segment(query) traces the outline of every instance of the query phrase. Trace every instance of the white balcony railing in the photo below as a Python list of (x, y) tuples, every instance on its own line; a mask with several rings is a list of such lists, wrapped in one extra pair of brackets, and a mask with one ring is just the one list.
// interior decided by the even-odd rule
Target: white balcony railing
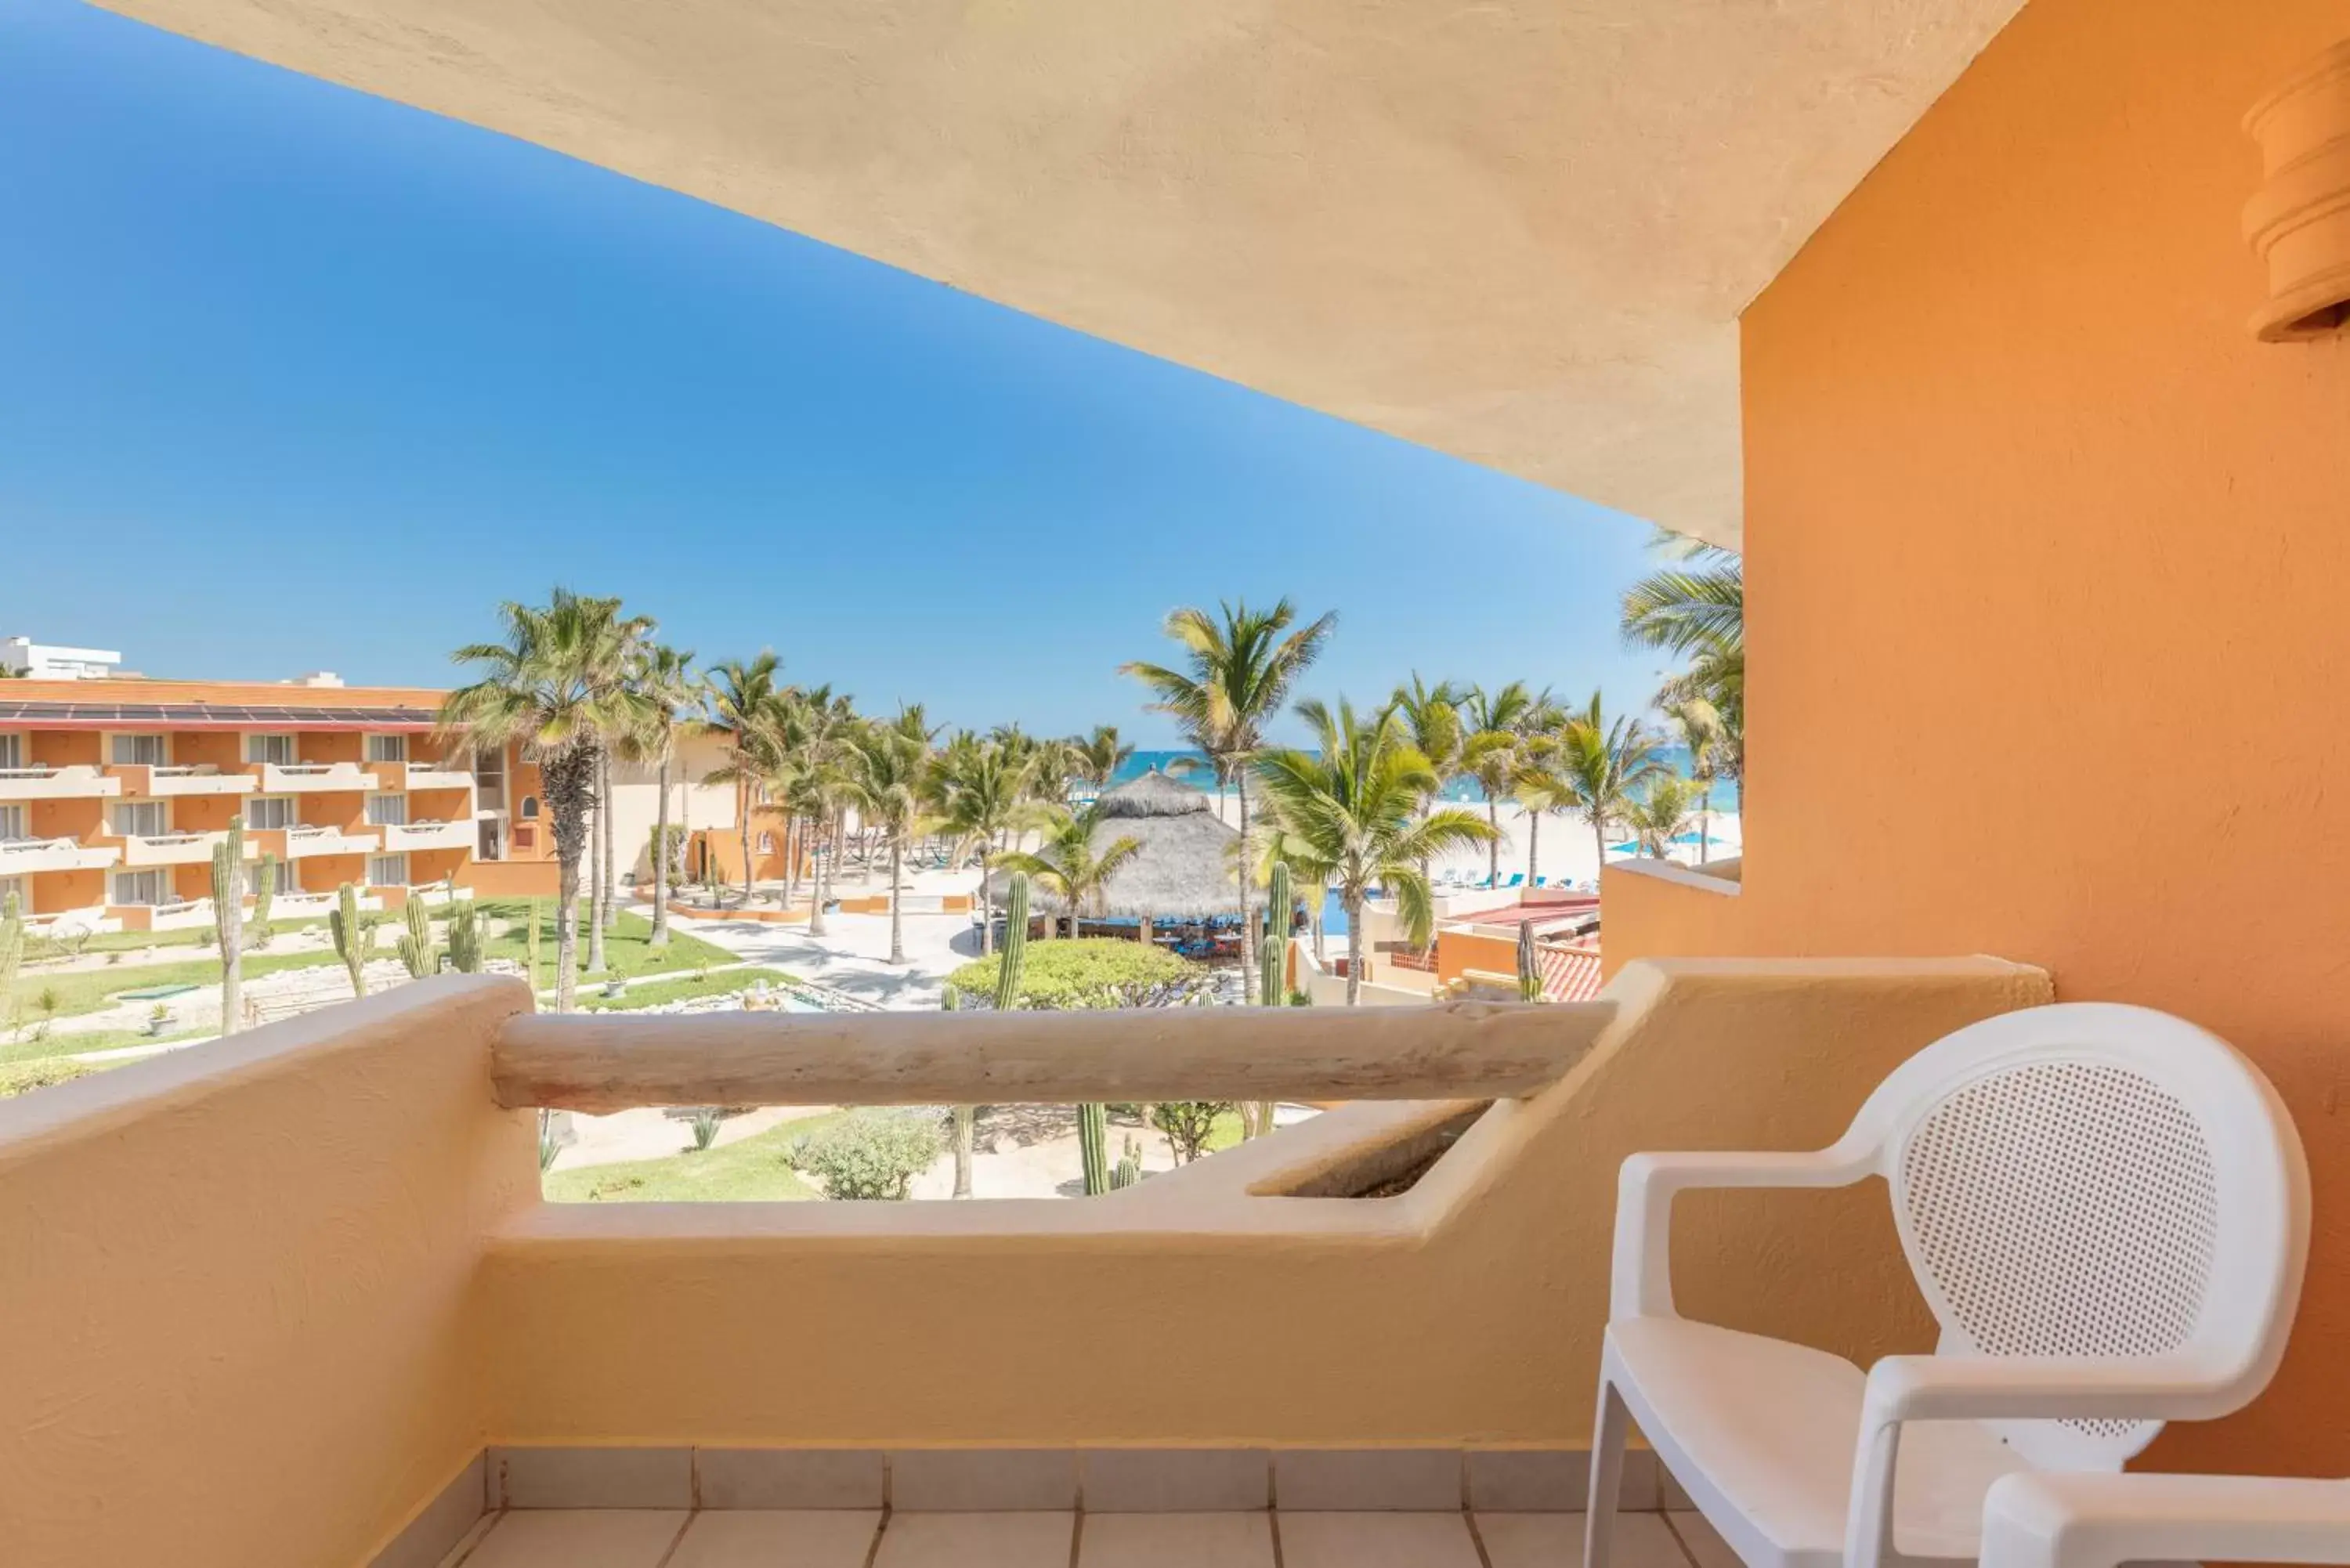
[(65, 765), (61, 766), (32, 766), (0, 769), (0, 800), (116, 797), (122, 794), (121, 781), (106, 775), (96, 765)]
[(342, 793), (377, 790), (381, 784), (372, 769), (350, 761), (328, 763), (276, 764), (265, 763), (259, 764), (259, 788), (266, 794)]
[(296, 858), (369, 853), (378, 850), (380, 841), (379, 832), (374, 830), (353, 832), (332, 826), (305, 826), (286, 829), (285, 855), (287, 858)]
[[(120, 840), (122, 851), (121, 865), (131, 867), (206, 863), (211, 861), (216, 846), (227, 837), (224, 831), (203, 831), (150, 836), (123, 836)], [(249, 859), (255, 851), (248, 842), (245, 854)]]
[(210, 926), (213, 920), (213, 901), (206, 898), (177, 900), (148, 906), (125, 907), (121, 911), (125, 918), (124, 923), (136, 929), (141, 926), (147, 930), (170, 930)]
[[(471, 791), (475, 780), (471, 772), (463, 769), (444, 767), (432, 763), (411, 763), (406, 765), (404, 787), (410, 792), (463, 789)], [(388, 771), (383, 764), (376, 764), (380, 771)]]
[(431, 821), (381, 826), (379, 829), (382, 836), (384, 851), (388, 853), (442, 849), (466, 849), (473, 846), (477, 840), (477, 827), (470, 821)]
[(46, 839), (32, 838), (0, 841), (0, 877), (78, 869), (101, 869), (118, 864), (123, 852), (118, 845), (86, 845), (70, 836)]
[(51, 939), (63, 939), (119, 931), (121, 928), (120, 920), (109, 915), (103, 905), (68, 909), (28, 912), (23, 916), (26, 930), (30, 934)]
[(149, 768), (145, 794), (153, 796), (215, 796), (250, 794), (260, 787), (260, 780), (253, 772), (243, 770), (224, 771), (213, 764), (190, 764)]

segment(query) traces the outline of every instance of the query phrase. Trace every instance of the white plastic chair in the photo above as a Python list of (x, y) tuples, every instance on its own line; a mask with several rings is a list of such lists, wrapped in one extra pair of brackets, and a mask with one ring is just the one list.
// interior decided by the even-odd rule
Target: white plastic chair
[[(2265, 1077), (2227, 1044), (2188, 1023), (2149, 1010), (2113, 1004), (2064, 1004), (2005, 1013), (1957, 1031), (1905, 1063), (1875, 1091), (1837, 1144), (1821, 1152), (1640, 1154), (1623, 1166), (1595, 1441), (1585, 1568), (1607, 1568), (1627, 1420), (1635, 1420), (1676, 1479), (1749, 1568), (1862, 1568), (1974, 1560), (1987, 1491), (2001, 1476), (2025, 1470), (2116, 1470), (2170, 1418), (2211, 1418), (2241, 1407), (2266, 1385), (2281, 1355), (2302, 1281), (2308, 1231), (2308, 1183), (2299, 1137)], [(1679, 1318), (1668, 1272), (1671, 1198), (1689, 1188), (1842, 1188), (1875, 1175), (1887, 1179), (1901, 1246), (1941, 1331), (1934, 1355), (1887, 1356), (1867, 1371), (1819, 1350)]]
[(2350, 1565), (2350, 1481), (2200, 1475), (2023, 1474), (2001, 1479), (1990, 1490), (1984, 1512), (1981, 1568), (2118, 1568), (2119, 1563), (2170, 1560)]

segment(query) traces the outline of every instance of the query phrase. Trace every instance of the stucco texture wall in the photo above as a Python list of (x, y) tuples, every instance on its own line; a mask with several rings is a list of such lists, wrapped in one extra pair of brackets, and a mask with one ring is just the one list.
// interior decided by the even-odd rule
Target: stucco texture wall
[(2350, 26), (2341, 1), (2033, 0), (1750, 308), (1744, 318), (1751, 726), (1743, 888), (1733, 899), (1608, 877), (1610, 961), (1652, 953), (1995, 952), (2053, 970), (2064, 997), (2123, 999), (2178, 1012), (2239, 1044), (2272, 1075), (2301, 1124), (2314, 1171), (2317, 1226), (2300, 1327), (2275, 1388), (2239, 1418), (2168, 1434), (2145, 1461), (2154, 1467), (2349, 1473), (2350, 1156), (2338, 1101), (2350, 1070), (2350, 829), (2331, 790), (2350, 765), (2339, 594), (2350, 568), (2350, 341), (2262, 346), (2245, 326), (2264, 288), (2238, 218), (2261, 173), (2242, 112)]
[(0, 1104), (0, 1212), (13, 1217), (0, 1251), (0, 1556), (16, 1568), (166, 1563), (193, 1568), (360, 1563), (479, 1450), (485, 1434), (474, 1270), (487, 1233), (516, 1203), (536, 1200), (533, 1117), (494, 1108), (488, 1048), (498, 1021), (530, 1005), (518, 981), (468, 978), (411, 988)]

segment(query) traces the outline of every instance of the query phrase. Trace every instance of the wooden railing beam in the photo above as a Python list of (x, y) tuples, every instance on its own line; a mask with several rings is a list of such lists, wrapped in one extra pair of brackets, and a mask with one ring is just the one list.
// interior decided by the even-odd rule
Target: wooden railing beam
[(1206, 1099), (1297, 1101), (1521, 1098), (1556, 1082), (1583, 1057), (1614, 1014), (1611, 1002), (1557, 1006), (1454, 1001), (1424, 1007), (1341, 1009), (1181, 1008), (1116, 1012), (810, 1014), (752, 1012), (681, 1015), (534, 1015), (509, 1020), (494, 1050), (494, 1078), (500, 1105), (597, 1112), (656, 1106), (999, 1104)]

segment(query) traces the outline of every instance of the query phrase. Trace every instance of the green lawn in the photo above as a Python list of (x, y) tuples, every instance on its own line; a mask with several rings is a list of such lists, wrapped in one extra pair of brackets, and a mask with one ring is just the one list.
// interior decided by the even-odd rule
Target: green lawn
[[(125, 931), (94, 933), (74, 944), (77, 951), (140, 953), (155, 950), (199, 946), (213, 939), (210, 928), (189, 928), (159, 932)], [(323, 927), (327, 921), (322, 918), (275, 920), (269, 923), (274, 933), (285, 933)], [(26, 958), (31, 960), (59, 956), (54, 943), (39, 936), (28, 936)]]
[(722, 995), (747, 989), (756, 981), (794, 982), (798, 977), (773, 968), (755, 967), (714, 971), (705, 976), (698, 973), (631, 985), (621, 997), (608, 999), (596, 993), (581, 999), (581, 1010), (592, 1012), (640, 1010), (702, 996)]
[[(13, 997), (27, 1028), (50, 1013), (40, 1005), (45, 992), (55, 992), (54, 1016), (63, 1017), (101, 1010), (119, 992), (168, 985), (188, 984), (218, 987), (223, 967), (217, 956), (159, 964), (123, 965), (52, 973), (20, 972)], [(297, 953), (246, 952), (241, 971), (245, 979), (284, 971), (340, 964), (332, 950)]]
[[(614, 930), (607, 940), (608, 969), (586, 972), (600, 976), (616, 974), (624, 977), (693, 971), (705, 963), (713, 966), (736, 961), (733, 953), (673, 929), (668, 946), (655, 950), (648, 945), (651, 924), (647, 917), (624, 909), (618, 912)], [(485, 955), (523, 963), (526, 958), (526, 928), (533, 901), (519, 899), (480, 900), (479, 908), (485, 918), (509, 922), (509, 929), (485, 945)], [(540, 913), (541, 955), (535, 985), (543, 991), (555, 985), (556, 904), (549, 899), (536, 901)], [(579, 943), (581, 961), (585, 962), (588, 942), (583, 918)]]
[[(669, 1157), (551, 1172), (543, 1177), (543, 1192), (548, 1201), (731, 1201), (816, 1199), (822, 1195), (790, 1168), (785, 1157), (794, 1140), (837, 1119), (843, 1113), (834, 1112), (785, 1123), (733, 1144)], [(681, 1120), (675, 1124), (681, 1150), (691, 1150), (691, 1125)]]

